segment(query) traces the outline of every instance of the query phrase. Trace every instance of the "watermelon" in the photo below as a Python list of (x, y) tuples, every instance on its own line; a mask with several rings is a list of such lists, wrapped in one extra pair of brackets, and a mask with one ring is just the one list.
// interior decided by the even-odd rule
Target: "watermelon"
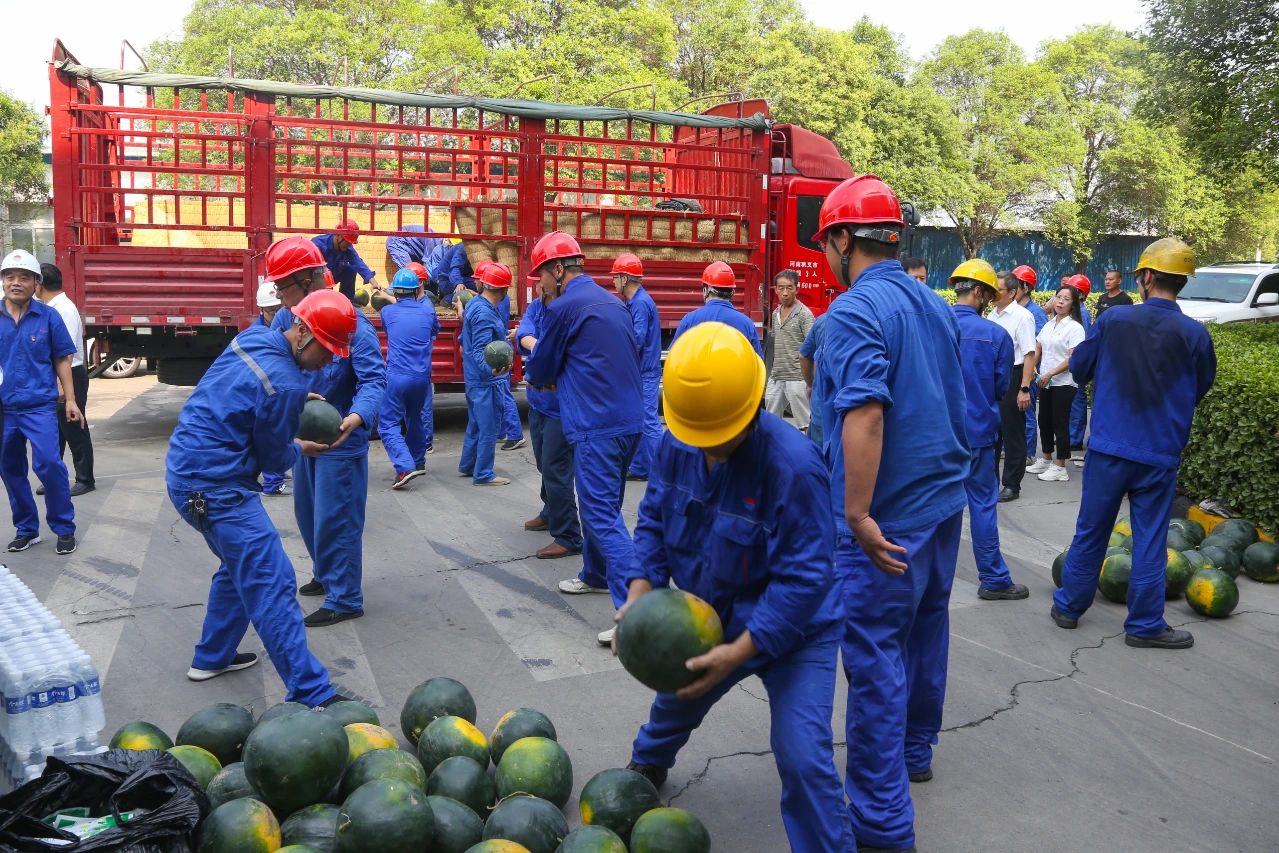
[(531, 853), (526, 847), (517, 843), (503, 839), (492, 839), (482, 841), (467, 850), (466, 853)]
[(174, 745), (172, 741), (165, 732), (153, 724), (142, 721), (136, 721), (125, 725), (116, 731), (109, 743), (109, 748), (114, 749), (120, 748), (136, 751), (151, 749), (167, 750)]
[(337, 828), (339, 808), (333, 804), (323, 803), (305, 807), (290, 815), (281, 825), (282, 843), (289, 845), (304, 845), (313, 849), (318, 853), (338, 853)]
[(1175, 526), (1181, 529), (1181, 531), (1195, 543), (1196, 547), (1202, 542), (1206, 535), (1204, 528), (1199, 522), (1186, 518), (1175, 518), (1170, 521), (1170, 526)]
[(276, 704), (263, 713), (257, 720), (256, 726), (260, 726), (281, 716), (286, 716), (294, 713), (305, 712), (310, 710), (307, 706), (297, 702), (286, 701)]
[(1069, 548), (1067, 546), (1054, 560), (1052, 564), (1052, 578), (1056, 587), (1060, 588), (1062, 585), (1062, 577)]
[(297, 438), (327, 445), (333, 443), (341, 434), (342, 416), (336, 408), (326, 401), (312, 399), (305, 402), (299, 423)]
[(335, 720), (344, 727), (353, 723), (364, 723), (379, 726), (380, 720), (376, 712), (365, 703), (353, 700), (342, 700), (325, 708), (323, 713)]
[(1121, 547), (1111, 547), (1106, 550), (1103, 558), (1115, 555), (1130, 555), (1129, 551)]
[(1125, 516), (1118, 519), (1113, 528), (1113, 532), (1119, 533), (1127, 537), (1132, 537), (1132, 529), (1129, 517)]
[(557, 741), (557, 734), (554, 726), (548, 717), (539, 711), (528, 708), (518, 708), (504, 714), (495, 726), (489, 738), (492, 758), (495, 764), (499, 763), (507, 747), (520, 739), (527, 737), (542, 737)]
[(1226, 573), (1218, 569), (1207, 569), (1194, 573), (1185, 592), (1186, 602), (1197, 612), (1208, 617), (1221, 618), (1228, 616), (1237, 606), (1239, 597), (1238, 589), (1233, 579)]
[(463, 289), (457, 298), (458, 305), (459, 304), (463, 310), (466, 304), (476, 295), (474, 292), (468, 289)]
[(178, 745), (166, 750), (181, 762), (197, 781), (202, 789), (206, 789), (212, 781), (222, 769), (222, 765), (214, 755), (201, 747), (189, 745)]
[(1243, 554), (1242, 563), (1243, 570), (1251, 579), (1267, 583), (1279, 582), (1279, 546), (1271, 542), (1258, 541), (1248, 545)]
[(275, 853), (320, 853), (311, 847), (304, 845), (289, 845), (281, 848)]
[(497, 767), (495, 778), (499, 800), (517, 793), (526, 793), (550, 801), (561, 809), (567, 802), (572, 790), (573, 776), (571, 762), (565, 750), (555, 740), (539, 737), (528, 737), (516, 741), (506, 751)]
[(701, 674), (688, 670), (685, 664), (688, 659), (704, 654), (724, 640), (720, 617), (708, 603), (687, 592), (670, 588), (652, 590), (635, 601), (626, 611), (617, 627), (615, 636), (619, 660), (627, 671), (643, 684), (660, 693), (673, 692), (694, 682)]
[(1211, 562), (1212, 566), (1225, 572), (1233, 578), (1238, 577), (1242, 570), (1241, 557), (1231, 549), (1221, 545), (1209, 544), (1207, 538), (1204, 544), (1200, 545), (1199, 552), (1203, 557)]
[(352, 723), (343, 727), (348, 739), (348, 764), (370, 751), (386, 749), (396, 749), (398, 745), (393, 734), (377, 725), (364, 723)]
[(603, 826), (584, 826), (570, 832), (558, 849), (557, 853), (627, 853), (627, 846), (617, 834)]
[(250, 798), (241, 798), (226, 803), (213, 810), (203, 822), (200, 828), (199, 853), (271, 853), (281, 847), (281, 829), (272, 811), (261, 801)]
[(340, 808), (337, 829), (338, 848), (341, 853), (365, 853), (372, 850), (381, 853), (416, 853), (428, 849), (434, 829), (432, 812), (425, 793), (413, 785), (392, 778), (370, 781), (359, 788), (346, 799)]
[(489, 761), (489, 750), (486, 736), (470, 722), (458, 716), (445, 716), (433, 720), (422, 733), (417, 745), (417, 755), (428, 775), (444, 759), (454, 756), (467, 756), (486, 767)]
[(1213, 530), (1214, 535), (1226, 536), (1240, 541), (1243, 547), (1258, 541), (1259, 539), (1255, 525), (1251, 522), (1241, 518), (1232, 518), (1219, 523)]
[[(1194, 572), (1198, 570), (1181, 551), (1168, 548), (1166, 552), (1165, 599), (1173, 599), (1179, 597), (1183, 594)], [(1201, 566), (1197, 568), (1206, 568), (1209, 566)]]
[(513, 360), (513, 351), (511, 345), (504, 340), (494, 340), (485, 347), (483, 354), (486, 363), (492, 370), (505, 371), (511, 367)]
[(1180, 552), (1193, 549), (1198, 543), (1194, 541), (1179, 527), (1170, 524), (1166, 536), (1166, 548)]
[(569, 831), (565, 816), (551, 803), (541, 798), (519, 794), (500, 801), (485, 824), (484, 835), (485, 840), (502, 839), (521, 844), (532, 853), (554, 853)]
[(260, 725), (249, 735), (244, 752), (245, 773), (250, 783), (277, 813), (290, 814), (305, 806), (322, 801), (338, 782), (346, 766), (348, 754), (347, 736), (342, 727), (323, 713), (309, 712), (284, 715)]
[(470, 808), (450, 798), (441, 796), (427, 796), (427, 801), (432, 813), (434, 831), (432, 845), (428, 848), (436, 853), (463, 853), (482, 840), (484, 823)]
[(427, 795), (442, 795), (458, 801), (469, 807), (483, 820), (487, 817), (496, 798), (496, 786), (483, 765), (466, 756), (454, 756), (443, 761), (430, 773), (426, 786)]
[(235, 762), (225, 766), (210, 782), (205, 789), (210, 802), (210, 809), (214, 809), (226, 802), (245, 797), (257, 798), (258, 796), (247, 781), (242, 762)]
[(682, 809), (666, 807), (659, 807), (648, 812), (639, 818), (633, 829), (630, 842), (630, 853), (709, 853), (711, 846), (709, 833), (697, 818)]
[(416, 757), (409, 753), (399, 749), (377, 749), (360, 756), (347, 767), (341, 779), (339, 793), (343, 800), (362, 785), (375, 779), (397, 779), (413, 784), (426, 792), (427, 775)]
[(240, 761), (244, 743), (254, 726), (254, 720), (251, 712), (241, 706), (229, 703), (219, 703), (194, 713), (179, 729), (175, 744), (198, 746), (213, 754), (223, 766)]
[(379, 290), (372, 291), (370, 302), (371, 306), (375, 311), (379, 311), (391, 304), (395, 301), (387, 296), (388, 295)]
[(407, 698), (400, 715), (401, 730), (412, 744), (416, 745), (421, 734), (433, 719), (450, 715), (460, 717), (473, 724), (477, 717), (475, 702), (467, 688), (456, 680), (445, 677), (435, 677), (417, 686)]
[(354, 304), (359, 307), (364, 307), (369, 305), (370, 301), (370, 293), (368, 289), (364, 287), (357, 287), (355, 290)]
[(1231, 551), (1236, 557), (1241, 558), (1243, 550), (1246, 548), (1246, 544), (1242, 543), (1239, 538), (1226, 535), (1214, 533), (1206, 537), (1199, 547), (1202, 552), (1205, 548), (1214, 547), (1218, 547)]
[(1098, 583), (1098, 587), (1103, 596), (1112, 602), (1121, 603), (1126, 603), (1128, 584), (1131, 572), (1131, 557), (1124, 555), (1117, 555), (1106, 558), (1103, 562)]
[(583, 824), (605, 827), (615, 833), (624, 841), (628, 840), (635, 822), (645, 813), (661, 805), (656, 787), (646, 777), (632, 770), (621, 768), (603, 770), (591, 778), (583, 787), (579, 795), (579, 809)]
[(1183, 555), (1190, 564), (1193, 571), (1197, 571), (1206, 568), (1213, 568), (1215, 564), (1196, 549), (1193, 549), (1183, 552)]

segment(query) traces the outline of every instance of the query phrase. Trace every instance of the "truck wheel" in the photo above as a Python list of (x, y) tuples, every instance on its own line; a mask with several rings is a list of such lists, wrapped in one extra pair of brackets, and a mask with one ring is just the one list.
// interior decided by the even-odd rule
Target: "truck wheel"
[(120, 357), (102, 371), (101, 376), (113, 379), (134, 377), (139, 371), (143, 360), (139, 357)]
[(157, 368), (157, 377), (159, 382), (177, 386), (192, 386), (196, 385), (212, 363), (213, 359), (207, 358), (164, 358), (159, 360)]

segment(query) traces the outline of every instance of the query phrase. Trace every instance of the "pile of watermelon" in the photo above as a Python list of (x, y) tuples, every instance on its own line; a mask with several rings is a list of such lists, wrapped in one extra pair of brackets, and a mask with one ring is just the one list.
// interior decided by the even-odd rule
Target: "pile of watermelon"
[(529, 707), (506, 712), (487, 735), (476, 726), (477, 707), (468, 689), (455, 679), (437, 676), (417, 686), (405, 701), (398, 723), (410, 746), (404, 749), (369, 705), (343, 700), (319, 712), (289, 701), (270, 708), (258, 719), (240, 705), (221, 703), (198, 712), (185, 722), (174, 740), (151, 723), (135, 722), (122, 727), (111, 740), (111, 748), (168, 750), (192, 775), (208, 795), (210, 810), (199, 830), (198, 853), (422, 853), (709, 853), (711, 837), (698, 819), (682, 809), (662, 807), (654, 785), (638, 772), (618, 768), (599, 772), (582, 787), (578, 799), (582, 826), (572, 830), (563, 811), (573, 792), (573, 767), (549, 717)]

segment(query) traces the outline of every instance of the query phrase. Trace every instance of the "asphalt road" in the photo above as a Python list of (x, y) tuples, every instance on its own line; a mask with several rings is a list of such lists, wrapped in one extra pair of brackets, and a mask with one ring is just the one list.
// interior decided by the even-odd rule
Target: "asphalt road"
[[(1070, 541), (1079, 493), (1079, 476), (1049, 485), (1029, 478), (1021, 501), (1004, 507), (1001, 524), (1005, 556), (1033, 596), (1024, 602), (979, 602), (969, 540), (962, 544), (952, 606), (949, 689), (933, 782), (914, 786), (920, 851), (1098, 851), (1267, 851), (1279, 849), (1279, 816), (1273, 808), (1279, 740), (1279, 589), (1241, 579), (1240, 609), (1227, 620), (1204, 621), (1180, 601), (1168, 603), (1169, 622), (1195, 631), (1196, 647), (1188, 653), (1130, 649), (1122, 641), (1123, 608), (1099, 600), (1075, 632), (1056, 629), (1048, 619), (1051, 558)], [(466, 682), (478, 702), (480, 727), (487, 731), (508, 708), (531, 705), (549, 714), (574, 762), (577, 790), (595, 771), (624, 764), (651, 697), (593, 638), (612, 616), (605, 596), (563, 597), (554, 585), (580, 568), (579, 558), (539, 562), (532, 554), (550, 539), (521, 529), (536, 510), (538, 479), (529, 448), (498, 454), (497, 472), (516, 481), (510, 487), (477, 489), (455, 474), (465, 410), (459, 396), (438, 399), (436, 451), (410, 491), (390, 492), (392, 471), (379, 444), (372, 447), (365, 547), (366, 617), (308, 633), (311, 645), (343, 693), (370, 702), (397, 733), (398, 709), (412, 687), (435, 674)], [(52, 541), (4, 559), (64, 621), (104, 674), (108, 729), (143, 718), (173, 733), (190, 713), (216, 701), (240, 702), (259, 712), (283, 698), (283, 686), (269, 664), (197, 685), (185, 679), (215, 562), (199, 536), (180, 520), (163, 493), (163, 460), (167, 438), (188, 391), (143, 378), (93, 381), (90, 397), (99, 489), (76, 500), (81, 550), (67, 559), (53, 555)], [(663, 799), (693, 811), (708, 825), (719, 851), (780, 851), (788, 849), (777, 806), (779, 787), (769, 748), (769, 709), (763, 686), (753, 678), (731, 692), (694, 735), (671, 774)], [(265, 498), (302, 583), (310, 567), (287, 498)], [(837, 760), (842, 769), (844, 700), (838, 695), (835, 712)], [(625, 504), (631, 523), (643, 484), (631, 483)], [(251, 633), (241, 649), (261, 650)]]

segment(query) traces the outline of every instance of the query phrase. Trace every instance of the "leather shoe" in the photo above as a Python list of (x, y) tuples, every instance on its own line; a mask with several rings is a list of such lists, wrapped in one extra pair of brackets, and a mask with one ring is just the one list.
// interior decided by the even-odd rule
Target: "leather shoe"
[(548, 529), (548, 521), (540, 515), (525, 522), (523, 526), (526, 531), (544, 531)]
[(314, 578), (297, 589), (299, 594), (305, 596), (317, 596), (324, 595), (325, 591), (323, 585)]
[(339, 612), (324, 608), (320, 608), (304, 618), (305, 627), (323, 627), (337, 624), (344, 621), (361, 617), (364, 615), (362, 610), (347, 612)]
[(78, 496), (95, 490), (96, 486), (93, 484), (89, 484), (77, 481), (71, 486), (70, 493), (72, 497)]
[(1057, 607), (1053, 605), (1050, 610), (1050, 615), (1055, 624), (1060, 628), (1067, 629), (1077, 629), (1079, 620), (1067, 617), (1059, 611)]
[(1129, 646), (1140, 648), (1182, 649), (1191, 648), (1194, 644), (1193, 635), (1188, 631), (1176, 629), (1170, 627), (1163, 633), (1154, 637), (1140, 637), (1129, 634), (1125, 634), (1125, 643)]
[(580, 549), (570, 549), (556, 542), (549, 544), (536, 552), (537, 559), (555, 559), (582, 553)]
[(1005, 487), (1001, 489), (998, 498), (998, 502), (1009, 502), (1017, 500), (1020, 496), (1019, 491), (1015, 491), (1009, 488)]
[(908, 774), (909, 781), (912, 783), (924, 783), (932, 780), (934, 777), (933, 771), (928, 767), (921, 771), (909, 771)]

